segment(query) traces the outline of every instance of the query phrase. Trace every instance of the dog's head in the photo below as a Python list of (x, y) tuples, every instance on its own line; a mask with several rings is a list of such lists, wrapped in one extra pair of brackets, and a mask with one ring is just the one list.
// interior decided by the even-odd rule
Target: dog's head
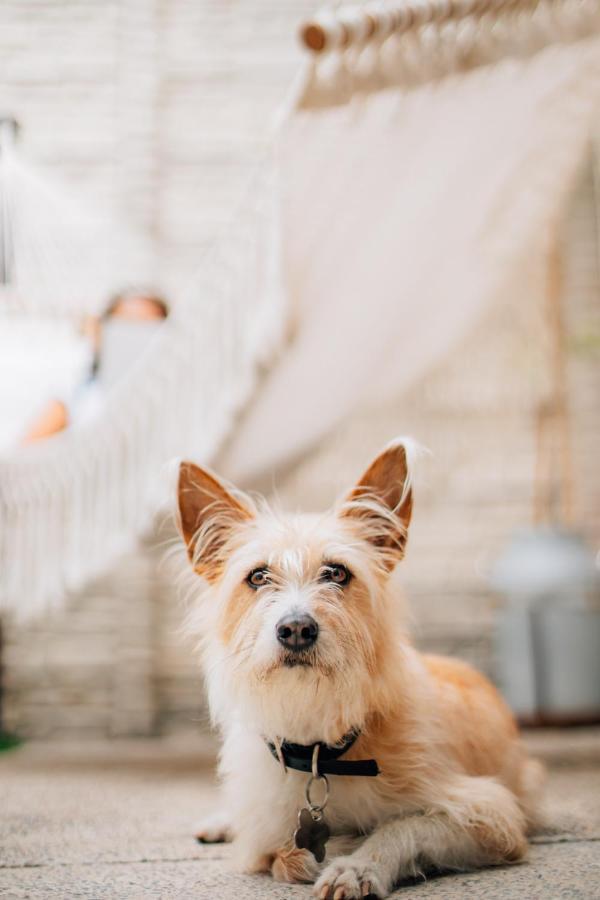
[(325, 515), (282, 515), (225, 485), (212, 474), (187, 461), (181, 464), (178, 491), (180, 528), (193, 568), (209, 586), (201, 601), (202, 614), (198, 619), (205, 655), (213, 714), (224, 719), (232, 706), (254, 717), (263, 733), (305, 743), (314, 740), (336, 740), (351, 727), (360, 726), (376, 692), (382, 690), (391, 641), (398, 641), (393, 608), (385, 589), (389, 574), (403, 555), (412, 508), (412, 493), (405, 445), (393, 442), (374, 460), (352, 490)]

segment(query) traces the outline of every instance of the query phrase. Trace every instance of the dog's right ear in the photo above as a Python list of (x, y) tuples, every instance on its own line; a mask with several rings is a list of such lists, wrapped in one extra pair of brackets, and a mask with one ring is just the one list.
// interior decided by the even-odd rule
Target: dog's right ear
[(342, 504), (340, 512), (342, 516), (353, 519), (362, 526), (367, 539), (380, 551), (383, 565), (389, 572), (404, 555), (413, 502), (411, 480), (407, 449), (416, 446), (408, 439), (399, 439), (392, 442), (376, 457)]
[(178, 491), (179, 528), (187, 549), (190, 560), (196, 571), (211, 582), (218, 580), (225, 562), (226, 546), (230, 537), (232, 528), (252, 518), (253, 514), (249, 508), (236, 497), (213, 475), (191, 462), (181, 462), (179, 473)]

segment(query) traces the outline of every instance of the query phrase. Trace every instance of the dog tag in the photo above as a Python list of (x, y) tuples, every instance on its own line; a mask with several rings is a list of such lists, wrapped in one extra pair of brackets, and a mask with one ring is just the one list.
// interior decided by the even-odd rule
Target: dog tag
[(319, 864), (324, 860), (326, 851), (325, 846), (330, 836), (330, 829), (323, 819), (322, 812), (318, 810), (312, 811), (307, 808), (302, 808), (298, 815), (298, 827), (294, 833), (294, 843), (297, 848), (310, 850)]

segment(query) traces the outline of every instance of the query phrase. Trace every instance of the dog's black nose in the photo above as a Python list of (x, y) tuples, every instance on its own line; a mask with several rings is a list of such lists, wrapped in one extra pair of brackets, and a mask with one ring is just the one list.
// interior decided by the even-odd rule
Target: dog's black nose
[(299, 652), (308, 649), (316, 642), (319, 630), (317, 622), (308, 614), (302, 615), (289, 615), (284, 617), (277, 623), (276, 628), (277, 639), (286, 649)]

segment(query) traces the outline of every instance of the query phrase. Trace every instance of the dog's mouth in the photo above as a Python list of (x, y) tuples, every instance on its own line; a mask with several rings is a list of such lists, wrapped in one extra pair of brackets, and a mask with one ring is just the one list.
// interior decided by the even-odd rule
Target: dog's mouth
[(305, 651), (303, 652), (287, 652), (283, 654), (281, 661), (282, 665), (287, 668), (304, 667), (313, 667), (315, 662), (313, 654), (309, 651)]
[(263, 670), (258, 674), (261, 681), (264, 681), (277, 672), (281, 672), (284, 669), (295, 669), (306, 672), (309, 671), (319, 676), (328, 678), (335, 675), (335, 668), (326, 662), (313, 650), (299, 652), (292, 652), (286, 651), (282, 652)]

